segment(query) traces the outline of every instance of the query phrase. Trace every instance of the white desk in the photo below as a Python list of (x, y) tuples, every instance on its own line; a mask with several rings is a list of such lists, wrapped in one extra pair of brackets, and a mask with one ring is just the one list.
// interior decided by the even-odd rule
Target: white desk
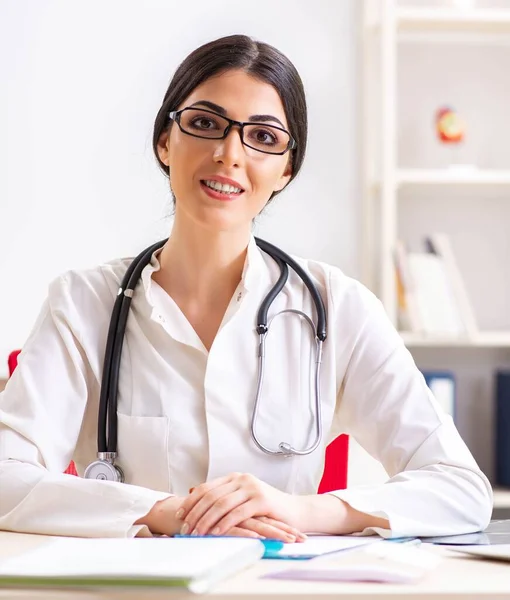
[[(219, 584), (210, 594), (213, 600), (225, 599), (230, 600), (244, 596), (248, 599), (280, 600), (294, 598), (305, 600), (313, 600), (321, 596), (351, 598), (358, 600), (367, 600), (377, 596), (395, 597), (399, 600), (411, 599), (458, 600), (468, 598), (484, 599), (489, 598), (510, 599), (510, 563), (479, 560), (454, 553), (436, 546), (431, 549), (446, 557), (439, 566), (418, 583), (407, 585), (371, 584), (357, 583), (350, 584), (282, 581), (259, 579), (264, 573), (290, 568), (298, 568), (303, 564), (296, 561), (262, 561), (253, 567)], [(173, 589), (155, 590), (104, 590), (92, 591), (22, 590), (0, 589), (0, 600), (157, 600), (165, 597), (174, 600), (187, 599), (197, 597), (187, 592)], [(0, 559), (17, 554), (46, 542), (45, 536), (0, 532)]]

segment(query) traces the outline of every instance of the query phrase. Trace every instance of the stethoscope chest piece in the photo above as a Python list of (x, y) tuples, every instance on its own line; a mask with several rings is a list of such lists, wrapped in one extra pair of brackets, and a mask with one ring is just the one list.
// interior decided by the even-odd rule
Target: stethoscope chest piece
[[(84, 479), (92, 479), (110, 481), (124, 483), (124, 474), (121, 468), (114, 464), (115, 454), (117, 453), (108, 453), (97, 453), (105, 455), (105, 456), (99, 456), (99, 460), (95, 461), (88, 465), (84, 473)], [(112, 456), (106, 456), (107, 455), (114, 455)]]

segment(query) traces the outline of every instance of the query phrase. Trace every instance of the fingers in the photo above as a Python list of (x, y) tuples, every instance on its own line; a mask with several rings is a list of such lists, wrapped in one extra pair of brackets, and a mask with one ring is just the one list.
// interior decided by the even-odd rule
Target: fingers
[(190, 488), (188, 497), (184, 501), (176, 514), (176, 519), (185, 519), (185, 518), (189, 512), (202, 497), (207, 493), (227, 483), (231, 482), (232, 478), (231, 476), (225, 476), (203, 484), (198, 485), (200, 486)]
[(263, 512), (255, 499), (248, 499), (247, 501), (226, 512), (224, 516), (218, 520), (210, 531), (206, 531), (205, 533), (211, 533), (214, 535), (225, 535), (225, 533), (233, 527), (238, 527), (243, 522), (250, 518), (259, 516)]
[(249, 529), (241, 527), (233, 527), (225, 534), (229, 536), (246, 537), (260, 539), (264, 536), (261, 536), (257, 533)]
[[(250, 474), (234, 473), (190, 489), (190, 493), (176, 513), (176, 517), (181, 520), (180, 534), (205, 535), (227, 535), (234, 527), (254, 531), (257, 535), (281, 540), (286, 542), (303, 541), (307, 538), (300, 531), (284, 522), (278, 520), (286, 511), (286, 495), (261, 482)], [(265, 516), (270, 514), (278, 518), (276, 519)], [(241, 524), (247, 522), (247, 526)]]
[(239, 527), (254, 532), (264, 538), (275, 539), (287, 543), (293, 543), (297, 541), (297, 536), (289, 532), (274, 525), (265, 522), (258, 518), (251, 518), (240, 523)]
[[(305, 534), (298, 529), (282, 521), (265, 516), (261, 516), (259, 517), (255, 517), (254, 520), (262, 522), (286, 533), (295, 538), (297, 542), (305, 541), (307, 538), (306, 534)], [(244, 527), (246, 525), (242, 524), (240, 525)]]
[(208, 533), (212, 533), (215, 535), (224, 535), (225, 531), (236, 526), (243, 520), (250, 516), (244, 510), (240, 511), (240, 507), (243, 507), (247, 499), (245, 490), (237, 489), (230, 485), (226, 485), (205, 495), (189, 513), (185, 520), (192, 534), (201, 535)]
[[(242, 521), (257, 514), (265, 514), (260, 498), (254, 498), (258, 490), (256, 477), (245, 474), (233, 473), (227, 476), (200, 485), (193, 489), (190, 494), (176, 514), (177, 519), (182, 519), (181, 534), (203, 535), (210, 533), (217, 535), (223, 535), (227, 530), (237, 526)], [(246, 503), (253, 512), (249, 513)]]

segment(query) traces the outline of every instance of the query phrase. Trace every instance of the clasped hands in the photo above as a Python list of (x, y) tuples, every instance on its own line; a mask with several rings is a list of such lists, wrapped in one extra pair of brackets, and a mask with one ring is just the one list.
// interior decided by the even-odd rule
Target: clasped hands
[(158, 502), (146, 517), (138, 522), (147, 524), (153, 533), (196, 535), (222, 535), (277, 539), (286, 542), (295, 542), (304, 541), (307, 537), (299, 530), (306, 508), (303, 497), (282, 492), (250, 474), (242, 473), (233, 473), (199, 485), (192, 489), (187, 497), (171, 497)]

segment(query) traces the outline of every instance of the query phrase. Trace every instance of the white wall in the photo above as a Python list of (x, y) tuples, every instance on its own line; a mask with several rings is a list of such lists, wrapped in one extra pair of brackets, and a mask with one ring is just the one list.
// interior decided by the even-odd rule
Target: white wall
[[(122, 255), (132, 255), (147, 244), (168, 234), (170, 201), (165, 178), (158, 172), (151, 148), (152, 125), (172, 73), (186, 54), (202, 43), (229, 33), (245, 33), (277, 46), (294, 62), (304, 81), (309, 107), (309, 149), (301, 175), (259, 220), (256, 233), (277, 243), (289, 251), (336, 264), (351, 275), (360, 276), (358, 82), (357, 2), (353, 0), (278, 0), (254, 0), (240, 4), (237, 0), (218, 0), (215, 4), (202, 0), (187, 4), (171, 0), (0, 0), (0, 113), (6, 119), (0, 140), (0, 378), (6, 375), (6, 357), (11, 349), (21, 347), (33, 324), (50, 280), (66, 269), (86, 267)], [(353, 482), (366, 481), (382, 471), (353, 443), (350, 476)]]
[[(300, 176), (260, 219), (256, 232), (293, 252), (333, 263), (352, 275), (360, 276), (359, 117), (357, 12), (360, 0), (219, 0), (214, 4), (201, 0), (186, 4), (169, 0), (0, 0), (0, 282), (0, 378), (6, 375), (7, 352), (23, 345), (45, 296), (49, 281), (66, 269), (85, 267), (122, 255), (130, 255), (169, 232), (170, 201), (165, 178), (158, 172), (151, 148), (152, 125), (171, 75), (184, 56), (201, 43), (229, 33), (243, 32), (276, 45), (290, 57), (302, 75), (308, 95), (310, 131), (308, 155)], [(467, 117), (471, 142), (460, 159), (481, 161), (484, 166), (508, 166), (510, 94), (506, 90), (510, 49), (437, 47), (403, 46), (400, 56), (399, 155), (401, 165), (442, 166), (445, 157), (439, 155), (430, 135), (432, 112), (438, 103), (451, 102)], [(446, 190), (432, 197), (414, 190), (403, 201), (399, 231), (412, 244), (433, 228), (443, 228), (451, 235), (482, 325), (508, 327), (510, 290), (507, 274), (509, 206), (505, 190), (492, 191), (485, 199), (464, 193), (446, 202)], [(509, 363), (507, 351), (419, 351), (414, 352), (420, 367), (452, 366), (459, 375), (459, 429), (484, 470), (492, 474), (492, 369)], [(349, 474), (350, 484), (385, 478), (383, 470), (354, 444)], [(501, 261), (507, 266), (501, 277)]]
[(289, 56), (302, 75), (308, 95), (310, 125), (309, 152), (300, 177), (261, 219), (256, 234), (275, 241), (288, 251), (331, 262), (357, 276), (359, 269), (359, 212), (357, 170), (358, 161), (355, 2), (320, 0), (310, 4), (309, 0), (256, 0), (240, 3), (236, 0), (218, 0), (214, 5), (203, 0), (185, 3), (170, 0), (4, 0), (0, 2), (0, 75), (3, 90), (0, 99), (0, 111), (6, 123), (0, 137), (0, 272), (3, 290), (0, 299), (0, 377), (5, 374), (5, 358), (11, 349), (22, 346), (44, 299), (49, 281), (65, 269), (85, 267), (121, 255), (131, 255), (168, 232), (170, 204), (165, 178), (158, 172), (151, 148), (152, 125), (172, 73), (184, 56), (201, 43), (228, 34), (242, 32), (273, 44)]

